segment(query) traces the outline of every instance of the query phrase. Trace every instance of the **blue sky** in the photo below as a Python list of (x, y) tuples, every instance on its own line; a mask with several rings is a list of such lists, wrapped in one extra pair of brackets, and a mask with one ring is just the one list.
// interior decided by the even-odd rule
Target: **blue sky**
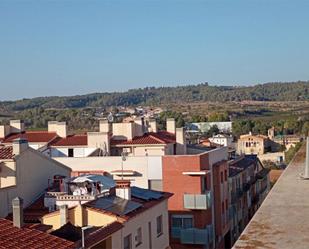
[(0, 0), (0, 81), (1, 87), (0, 100), (39, 96), (83, 94), (93, 92), (118, 91), (148, 86), (166, 86), (190, 84), (205, 82), (221, 85), (244, 85), (275, 81), (309, 80), (309, 0), (203, 0), (174, 1), (168, 0), (157, 1), (103, 0), (88, 0), (82, 1), (72, 0), (50, 1), (40, 0), (34, 1)]

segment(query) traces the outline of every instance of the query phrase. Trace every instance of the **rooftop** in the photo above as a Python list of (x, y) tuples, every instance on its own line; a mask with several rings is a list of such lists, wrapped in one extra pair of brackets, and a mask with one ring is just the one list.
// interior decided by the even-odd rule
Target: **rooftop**
[(256, 213), (243, 232), (239, 239), (234, 246), (235, 249), (248, 248), (265, 248), (269, 249), (278, 248), (282, 249), (287, 248), (308, 248), (309, 242), (309, 219), (307, 214), (309, 213), (309, 199), (306, 195), (309, 191), (309, 181), (300, 179), (300, 173), (304, 172), (305, 156), (305, 146), (303, 146), (283, 173), (266, 198)]
[(13, 159), (14, 155), (13, 153), (13, 149), (12, 146), (1, 146), (0, 144), (0, 160)]
[(112, 139), (111, 144), (114, 145), (130, 145), (149, 144), (162, 144), (175, 143), (176, 137), (175, 139), (175, 135), (165, 131), (160, 131), (156, 133), (153, 132), (147, 133), (142, 136), (138, 136), (133, 138), (132, 140), (120, 140)]
[(87, 134), (75, 134), (71, 135), (66, 136), (68, 137), (63, 138), (59, 137), (52, 142), (51, 146), (87, 146), (88, 143)]
[(24, 131), (26, 132), (18, 133), (14, 133), (7, 136), (2, 142), (3, 143), (12, 143), (12, 141), (18, 138), (22, 138), (27, 140), (30, 143), (36, 143), (34, 142), (41, 143), (47, 143), (51, 141), (57, 137), (57, 135), (55, 132), (41, 131)]
[(21, 228), (15, 227), (11, 221), (1, 218), (0, 219), (0, 249), (11, 248), (20, 249), (25, 248), (37, 249), (46, 248), (44, 249), (55, 248), (62, 249), (75, 248), (74, 243), (70, 241), (54, 236), (38, 230), (34, 228), (25, 227)]

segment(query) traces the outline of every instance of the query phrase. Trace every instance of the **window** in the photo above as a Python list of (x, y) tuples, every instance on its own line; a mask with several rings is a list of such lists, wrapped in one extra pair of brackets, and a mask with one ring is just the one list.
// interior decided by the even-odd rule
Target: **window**
[(68, 151), (68, 157), (74, 157), (74, 149), (73, 148), (69, 148)]
[(132, 237), (130, 233), (129, 236), (128, 234), (125, 238), (124, 236), (124, 249), (132, 249)]
[(174, 238), (180, 238), (180, 233), (181, 229), (184, 229), (193, 228), (193, 216), (191, 215), (172, 215), (171, 218), (171, 237)]
[(136, 246), (135, 244), (136, 247), (140, 245), (141, 243), (142, 245), (142, 230), (140, 226), (137, 230), (137, 232), (135, 238)]
[(222, 210), (222, 213), (226, 212), (224, 210), (224, 200), (221, 205), (222, 207), (221, 206)]
[(227, 171), (226, 169), (224, 173), (225, 177), (225, 181), (227, 181)]
[(221, 170), (220, 175), (221, 179), (221, 183), (223, 183), (223, 172)]
[(162, 215), (158, 216), (156, 220), (157, 224), (157, 237), (161, 236), (163, 233), (163, 226), (162, 219)]
[(201, 187), (202, 193), (205, 193), (207, 189), (207, 181), (206, 176), (203, 176), (201, 179)]

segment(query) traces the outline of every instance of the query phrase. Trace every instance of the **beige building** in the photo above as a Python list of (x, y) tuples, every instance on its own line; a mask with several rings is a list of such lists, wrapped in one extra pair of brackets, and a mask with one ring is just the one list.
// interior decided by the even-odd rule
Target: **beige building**
[(245, 135), (241, 135), (237, 142), (237, 152), (240, 154), (253, 154), (260, 155), (265, 153), (269, 151), (271, 151), (271, 142), (267, 136), (261, 135), (253, 135), (250, 131), (250, 133)]
[(48, 179), (57, 175), (70, 176), (71, 169), (56, 161), (45, 156), (41, 153), (31, 148), (26, 140), (22, 139), (17, 139), (12, 142), (12, 145), (0, 145), (0, 217), (5, 217), (12, 209), (11, 203), (12, 199), (18, 196), (24, 199), (25, 205), (29, 205), (41, 195), (48, 186)]
[[(38, 219), (45, 225), (51, 226), (54, 235), (68, 233), (68, 229), (75, 230), (83, 227), (94, 228), (100, 230), (104, 230), (109, 236), (102, 237), (94, 243), (93, 239), (86, 239), (85, 248), (146, 248), (160, 248), (164, 249), (169, 247), (168, 213), (167, 204), (168, 199), (173, 194), (154, 191), (130, 186), (130, 182), (125, 180), (120, 180), (113, 186), (108, 182), (108, 186), (107, 191), (101, 191), (106, 184), (106, 178), (101, 176), (89, 175), (72, 178), (63, 184), (69, 184), (69, 188), (63, 187), (59, 189), (69, 189), (65, 192), (55, 189), (51, 189), (45, 196), (44, 204), (50, 211), (52, 203), (49, 199), (54, 198), (57, 203), (57, 210), (42, 215), (38, 213)], [(83, 188), (84, 184), (89, 184), (89, 182), (96, 186), (99, 184), (102, 188), (95, 194), (89, 189), (90, 192), (82, 194), (76, 194), (76, 189), (72, 190), (72, 183), (77, 188)], [(31, 207), (25, 211), (25, 218), (31, 211)]]

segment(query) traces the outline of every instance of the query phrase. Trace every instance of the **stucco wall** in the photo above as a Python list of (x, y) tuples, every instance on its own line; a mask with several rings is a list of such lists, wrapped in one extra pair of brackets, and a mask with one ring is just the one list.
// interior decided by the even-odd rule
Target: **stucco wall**
[[(132, 180), (131, 183), (132, 186), (136, 186), (144, 188), (148, 188), (148, 180), (162, 180), (162, 161), (161, 156), (139, 156), (133, 157), (129, 156), (123, 163), (123, 170), (132, 170), (137, 172), (137, 174), (133, 176), (125, 176), (125, 178)], [(122, 158), (117, 156), (113, 157), (95, 157), (73, 158), (64, 157), (54, 158), (54, 159), (63, 164), (69, 167), (74, 171), (83, 171), (87, 172), (96, 171), (102, 171), (109, 172), (116, 170), (121, 170)], [(120, 176), (114, 175), (114, 179), (120, 179)]]
[(20, 155), (16, 157), (16, 174), (17, 178), (15, 187), (3, 188), (0, 189), (0, 217), (5, 217), (11, 210), (11, 203), (12, 199), (18, 196), (24, 199), (24, 207), (30, 204), (38, 198), (48, 186), (48, 179), (53, 177), (55, 175), (61, 175), (70, 176), (70, 169), (51, 159), (46, 157), (33, 149), (30, 148), (24, 152)]

